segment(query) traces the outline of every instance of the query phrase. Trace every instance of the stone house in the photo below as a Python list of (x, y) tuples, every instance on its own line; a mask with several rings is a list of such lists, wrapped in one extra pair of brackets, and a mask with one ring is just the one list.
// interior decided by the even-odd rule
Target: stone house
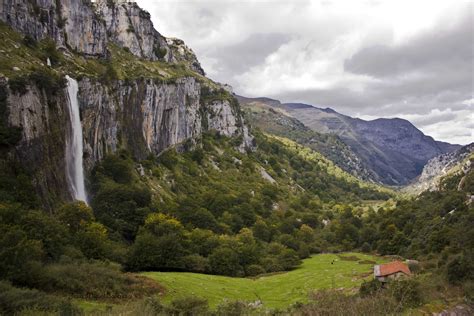
[(374, 278), (375, 278), (382, 282), (387, 282), (392, 279), (398, 279), (407, 277), (411, 275), (410, 269), (409, 269), (408, 265), (400, 261), (395, 261), (386, 264), (376, 265), (374, 267)]

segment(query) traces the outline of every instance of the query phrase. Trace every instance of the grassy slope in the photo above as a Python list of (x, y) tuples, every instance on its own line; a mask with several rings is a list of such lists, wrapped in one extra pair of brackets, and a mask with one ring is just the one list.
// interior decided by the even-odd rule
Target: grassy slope
[[(307, 295), (309, 291), (317, 289), (338, 288), (344, 288), (348, 289), (358, 287), (365, 277), (370, 276), (372, 271), (372, 264), (361, 264), (357, 261), (341, 260), (336, 254), (320, 254), (305, 260), (299, 268), (289, 272), (266, 276), (255, 279), (243, 278), (237, 278), (191, 273), (167, 272), (147, 272), (142, 274), (161, 283), (167, 289), (163, 301), (168, 302), (176, 298), (190, 296), (202, 297), (208, 300), (211, 307), (215, 307), (225, 299), (253, 301), (260, 299), (266, 307), (277, 308), (284, 308), (294, 303), (307, 301)], [(341, 255), (345, 257), (354, 255), (363, 260), (383, 261), (383, 259), (363, 254), (349, 253)], [(330, 263), (335, 260), (334, 264)]]

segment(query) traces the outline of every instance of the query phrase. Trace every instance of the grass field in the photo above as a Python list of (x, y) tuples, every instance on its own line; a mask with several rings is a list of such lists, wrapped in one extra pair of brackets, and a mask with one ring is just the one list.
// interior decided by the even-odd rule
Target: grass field
[(208, 300), (212, 309), (225, 299), (252, 301), (261, 300), (266, 307), (275, 308), (283, 308), (297, 302), (306, 302), (309, 291), (321, 289), (336, 288), (352, 289), (357, 288), (364, 279), (371, 277), (373, 264), (365, 261), (375, 261), (379, 263), (385, 261), (381, 258), (357, 253), (347, 253), (339, 255), (331, 254), (320, 254), (305, 260), (299, 268), (289, 272), (260, 277), (255, 279), (239, 278), (192, 273), (174, 272), (147, 272), (142, 274), (157, 281), (166, 288), (166, 293), (162, 299), (165, 303), (180, 297), (195, 296), (204, 298)]

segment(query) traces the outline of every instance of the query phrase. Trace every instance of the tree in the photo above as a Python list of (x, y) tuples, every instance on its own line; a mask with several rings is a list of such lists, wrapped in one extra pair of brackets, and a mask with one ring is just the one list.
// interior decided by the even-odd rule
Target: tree
[(239, 257), (237, 253), (232, 249), (223, 247), (220, 247), (215, 249), (209, 257), (209, 261), (212, 272), (216, 274), (226, 275), (233, 276), (239, 276), (243, 275), (243, 269), (239, 262)]
[(166, 235), (159, 237), (145, 230), (138, 234), (135, 242), (131, 248), (129, 256), (126, 265), (127, 269), (132, 271), (147, 270), (157, 270), (182, 269), (183, 265), (182, 258), (185, 253), (182, 243), (182, 240), (177, 239), (176, 236), (170, 235)]
[(44, 254), (40, 241), (32, 240), (28, 239), (26, 233), (17, 227), (0, 226), (3, 233), (0, 237), (0, 278), (12, 280), (12, 281), (23, 282), (27, 280), (23, 279), (29, 275), (28, 267), (31, 262), (38, 262), (43, 258)]
[(94, 216), (91, 208), (86, 205), (83, 201), (78, 201), (76, 202), (70, 203), (63, 206), (57, 211), (57, 216), (58, 220), (68, 227), (71, 232), (77, 232), (81, 227), (94, 220)]

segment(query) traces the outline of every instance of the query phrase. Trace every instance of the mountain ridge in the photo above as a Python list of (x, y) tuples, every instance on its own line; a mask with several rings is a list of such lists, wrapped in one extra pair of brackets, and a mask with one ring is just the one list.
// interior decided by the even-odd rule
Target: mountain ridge
[[(313, 131), (324, 134), (335, 134), (356, 153), (359, 158), (373, 173), (371, 180), (389, 185), (401, 186), (407, 184), (421, 174), (423, 167), (432, 157), (461, 148), (460, 146), (434, 140), (431, 136), (427, 136), (409, 121), (401, 118), (380, 118), (372, 120), (365, 120), (348, 116), (340, 113), (331, 108), (319, 108), (303, 103), (284, 103), (268, 98), (256, 98), (252, 100), (265, 102), (269, 105), (284, 110), (286, 114), (298, 120)], [(251, 102), (252, 98), (242, 98), (241, 101), (247, 104)]]

